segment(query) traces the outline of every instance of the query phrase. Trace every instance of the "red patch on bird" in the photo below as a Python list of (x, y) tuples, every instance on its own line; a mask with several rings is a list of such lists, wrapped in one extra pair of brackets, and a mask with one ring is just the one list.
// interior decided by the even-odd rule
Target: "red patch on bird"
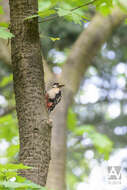
[(46, 104), (47, 108), (50, 108), (53, 104), (53, 102), (49, 102), (49, 97), (47, 93), (46, 96)]
[(49, 108), (53, 105), (53, 102), (48, 102), (47, 105), (48, 109)]

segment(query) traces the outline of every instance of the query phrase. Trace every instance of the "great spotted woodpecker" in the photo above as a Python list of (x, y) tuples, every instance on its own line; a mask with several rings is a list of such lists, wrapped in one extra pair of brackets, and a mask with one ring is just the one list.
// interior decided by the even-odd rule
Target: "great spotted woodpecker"
[(61, 89), (64, 85), (58, 83), (54, 83), (51, 89), (47, 91), (45, 96), (46, 98), (46, 105), (49, 112), (51, 112), (60, 101), (61, 99)]

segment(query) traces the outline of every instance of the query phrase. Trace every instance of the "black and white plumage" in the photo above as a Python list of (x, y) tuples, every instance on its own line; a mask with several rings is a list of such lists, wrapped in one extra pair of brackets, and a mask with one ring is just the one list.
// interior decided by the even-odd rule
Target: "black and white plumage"
[(47, 91), (46, 96), (46, 105), (49, 112), (51, 112), (60, 101), (62, 96), (61, 95), (61, 88), (65, 85), (62, 85), (58, 83), (54, 83), (51, 89)]

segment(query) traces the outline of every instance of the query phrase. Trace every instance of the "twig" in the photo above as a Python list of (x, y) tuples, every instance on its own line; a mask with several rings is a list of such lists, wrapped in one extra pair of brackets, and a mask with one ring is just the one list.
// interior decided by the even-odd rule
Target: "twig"
[(93, 1), (82, 4), (82, 5), (72, 9), (69, 11), (73, 11), (76, 10), (85, 6), (87, 6), (91, 4), (92, 4), (98, 0), (93, 0)]

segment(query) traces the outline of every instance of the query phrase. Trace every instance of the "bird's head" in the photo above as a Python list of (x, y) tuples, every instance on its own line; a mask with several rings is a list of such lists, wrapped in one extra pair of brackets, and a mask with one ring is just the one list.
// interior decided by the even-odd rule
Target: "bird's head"
[(52, 87), (55, 88), (61, 88), (65, 86), (65, 85), (57, 83), (54, 83)]

